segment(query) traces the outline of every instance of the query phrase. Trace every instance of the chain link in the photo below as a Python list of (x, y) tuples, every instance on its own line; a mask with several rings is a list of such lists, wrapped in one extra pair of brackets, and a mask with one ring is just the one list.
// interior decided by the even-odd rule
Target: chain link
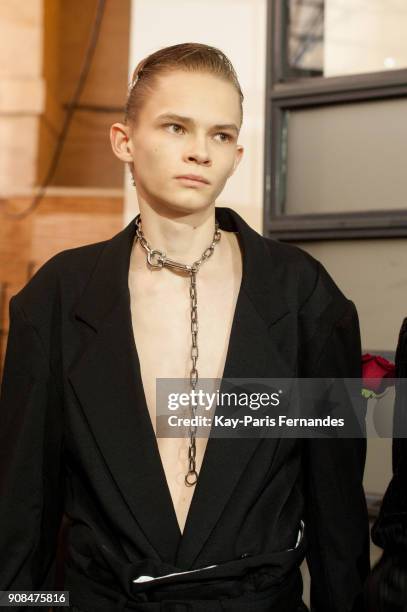
[[(135, 219), (136, 233), (137, 237), (141, 245), (147, 253), (147, 262), (152, 268), (159, 269), (166, 267), (186, 272), (190, 277), (190, 283), (191, 329), (192, 343), (190, 357), (191, 355), (192, 366), (190, 372), (190, 381), (191, 389), (195, 390), (198, 380), (198, 371), (196, 366), (198, 358), (198, 345), (197, 341), (198, 331), (198, 309), (196, 277), (202, 263), (212, 255), (215, 247), (221, 236), (218, 222), (215, 222), (215, 230), (213, 239), (211, 245), (207, 247), (200, 258), (191, 265), (183, 264), (175, 261), (168, 258), (164, 252), (151, 248), (144, 236), (141, 225), (141, 216), (139, 213)], [(188, 471), (184, 479), (186, 486), (191, 486), (195, 485), (198, 479), (198, 473), (196, 469), (196, 435), (197, 427), (190, 425), (189, 430)], [(196, 407), (190, 403), (191, 418), (195, 416)]]

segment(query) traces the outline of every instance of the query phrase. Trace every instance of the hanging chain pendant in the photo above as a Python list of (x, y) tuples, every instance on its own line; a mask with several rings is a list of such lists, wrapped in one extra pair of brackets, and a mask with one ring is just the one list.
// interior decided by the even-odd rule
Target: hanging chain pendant
[[(152, 249), (144, 236), (141, 226), (141, 216), (139, 213), (135, 219), (136, 233), (141, 245), (147, 253), (147, 263), (154, 269), (160, 269), (165, 266), (171, 269), (183, 271), (189, 274), (190, 278), (191, 324), (191, 330), (192, 340), (191, 353), (192, 367), (190, 371), (190, 381), (191, 389), (195, 390), (198, 379), (198, 371), (196, 365), (198, 357), (198, 345), (197, 341), (198, 331), (198, 321), (196, 275), (202, 263), (206, 260), (213, 254), (215, 246), (220, 239), (221, 235), (218, 222), (215, 222), (215, 230), (213, 239), (211, 245), (206, 248), (200, 259), (196, 261), (191, 265), (182, 264), (168, 258), (164, 252), (158, 250)], [(186, 486), (190, 487), (196, 485), (198, 478), (198, 473), (196, 469), (196, 436), (197, 426), (189, 425), (188, 471), (184, 480)], [(196, 406), (190, 403), (191, 415), (192, 419), (195, 415)]]
[[(196, 283), (196, 272), (192, 271), (190, 277), (191, 318), (191, 328), (192, 340), (191, 353), (192, 367), (190, 371), (190, 379), (191, 389), (195, 390), (198, 378), (198, 372), (196, 365), (198, 354), (197, 338), (198, 330), (197, 296)], [(188, 471), (185, 477), (185, 482), (186, 486), (192, 486), (197, 483), (198, 475), (196, 468), (196, 433), (197, 427), (190, 425), (189, 431), (190, 439), (190, 444), (188, 454)], [(192, 419), (195, 415), (195, 407), (191, 402), (190, 406)]]

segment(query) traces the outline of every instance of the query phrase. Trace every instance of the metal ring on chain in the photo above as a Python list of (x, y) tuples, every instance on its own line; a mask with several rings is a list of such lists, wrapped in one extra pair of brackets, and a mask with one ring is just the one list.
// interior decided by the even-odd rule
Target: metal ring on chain
[(163, 259), (165, 258), (165, 254), (158, 250), (151, 250), (151, 251), (147, 253), (147, 260), (149, 265), (153, 267), (162, 268), (164, 264), (163, 263)]

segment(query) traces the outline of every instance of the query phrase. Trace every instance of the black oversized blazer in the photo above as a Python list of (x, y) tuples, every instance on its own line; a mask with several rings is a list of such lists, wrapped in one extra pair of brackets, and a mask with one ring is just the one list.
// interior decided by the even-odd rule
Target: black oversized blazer
[[(306, 553), (311, 575), (312, 609), (316, 612), (345, 612), (358, 609), (357, 598), (369, 569), (368, 521), (362, 483), (366, 448), (364, 439), (209, 439), (183, 535), (179, 529), (146, 404), (132, 328), (128, 282), (129, 260), (135, 233), (134, 220), (110, 240), (63, 251), (51, 258), (10, 302), (10, 327), (2, 388), (0, 416), (0, 590), (51, 588), (50, 578), (62, 513), (70, 518), (64, 586), (71, 593), (71, 602), (84, 610), (279, 610), (286, 612), (297, 609), (302, 587), (298, 566)], [(223, 377), (227, 378), (361, 376), (360, 332), (356, 310), (317, 260), (298, 248), (260, 236), (231, 208), (215, 207), (221, 229), (237, 232), (243, 251), (243, 276), (235, 311)], [(194, 607), (178, 607), (167, 602), (175, 598), (202, 601)], [(133, 583), (142, 575), (162, 579)], [(301, 520), (305, 526), (298, 542)]]

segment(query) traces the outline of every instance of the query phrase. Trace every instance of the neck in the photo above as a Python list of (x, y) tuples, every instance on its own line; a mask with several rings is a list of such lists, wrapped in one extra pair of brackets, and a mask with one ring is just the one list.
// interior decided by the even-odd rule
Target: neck
[(212, 242), (215, 230), (215, 210), (213, 206), (210, 209), (176, 217), (164, 216), (149, 208), (140, 209), (143, 235), (152, 248), (163, 251), (167, 257), (180, 263), (191, 264), (199, 258), (205, 250)]

